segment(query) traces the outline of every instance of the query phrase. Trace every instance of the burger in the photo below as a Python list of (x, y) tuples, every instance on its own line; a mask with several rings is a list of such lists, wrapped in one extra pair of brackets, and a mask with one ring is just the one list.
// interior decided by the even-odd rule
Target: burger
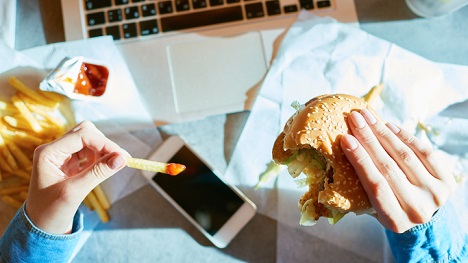
[(353, 212), (357, 214), (375, 213), (362, 186), (354, 169), (341, 150), (340, 139), (342, 135), (350, 132), (347, 122), (347, 115), (353, 111), (358, 111), (367, 107), (367, 103), (363, 99), (344, 94), (334, 94), (315, 97), (303, 105), (295, 103), (296, 112), (290, 117), (281, 133), (277, 138), (272, 149), (272, 157), (277, 164), (286, 165), (289, 173), (300, 187), (308, 187), (307, 191), (303, 194), (298, 203), (301, 214), (300, 225), (314, 225), (320, 217), (326, 217), (332, 225), (338, 222), (346, 213)]

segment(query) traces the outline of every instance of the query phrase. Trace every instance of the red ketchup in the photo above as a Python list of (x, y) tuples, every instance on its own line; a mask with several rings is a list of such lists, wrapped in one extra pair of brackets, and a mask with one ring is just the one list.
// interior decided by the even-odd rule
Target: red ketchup
[(80, 70), (80, 73), (78, 74), (78, 78), (75, 85), (74, 92), (79, 94), (95, 96), (99, 96), (103, 95), (106, 89), (107, 82), (109, 74), (108, 69), (104, 66), (86, 63), (82, 63)]
[(174, 163), (168, 163), (166, 166), (166, 170), (167, 174), (174, 176), (177, 175), (186, 169), (187, 168), (183, 165)]

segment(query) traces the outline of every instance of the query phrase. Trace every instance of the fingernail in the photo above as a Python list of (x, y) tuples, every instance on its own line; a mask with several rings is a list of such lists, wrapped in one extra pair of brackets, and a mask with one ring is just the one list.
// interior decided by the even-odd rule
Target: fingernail
[(355, 111), (354, 111), (350, 113), (351, 120), (355, 127), (360, 128), (364, 128), (366, 124), (366, 122), (362, 115)]
[(400, 132), (400, 129), (395, 125), (391, 123), (388, 123), (386, 124), (389, 129), (394, 133), (397, 134)]
[(124, 158), (123, 157), (119, 155), (115, 155), (109, 159), (107, 163), (109, 167), (113, 170), (119, 169), (120, 168), (124, 166), (126, 162)]
[(374, 116), (369, 110), (365, 109), (364, 109), (360, 111), (362, 112), (361, 113), (369, 124), (373, 125), (374, 124), (378, 121), (377, 120)]
[(346, 135), (343, 135), (342, 140), (346, 149), (351, 150), (353, 150), (357, 148), (358, 146), (356, 139), (352, 136), (348, 134), (344, 134)]

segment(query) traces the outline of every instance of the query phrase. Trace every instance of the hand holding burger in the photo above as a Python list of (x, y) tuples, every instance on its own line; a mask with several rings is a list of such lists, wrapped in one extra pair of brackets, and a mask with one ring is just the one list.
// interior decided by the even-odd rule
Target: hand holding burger
[(446, 170), (437, 160), (435, 152), (412, 135), (390, 124), (386, 125), (372, 114), (367, 108), (367, 103), (362, 99), (343, 94), (321, 96), (314, 98), (301, 107), (289, 120), (275, 142), (273, 149), (273, 158), (277, 163), (287, 165), (290, 173), (300, 184), (307, 185), (308, 189), (298, 202), (301, 215), (300, 224), (313, 225), (321, 217), (327, 217), (331, 223), (335, 223), (347, 212), (374, 214), (385, 227), (395, 232), (403, 232), (415, 225), (428, 222), (436, 210), (445, 203), (454, 188), (455, 182), (451, 173)]
[(429, 222), (433, 215), (447, 200), (455, 188), (455, 180), (450, 170), (439, 161), (436, 153), (430, 146), (425, 144), (408, 132), (389, 123), (385, 124), (374, 116), (369, 110), (364, 109), (359, 112), (352, 112), (348, 118), (349, 127), (353, 135), (344, 135), (341, 140), (341, 144), (343, 151), (355, 170), (365, 191), (376, 213), (376, 217), (384, 227), (394, 232), (401, 233), (417, 225)]

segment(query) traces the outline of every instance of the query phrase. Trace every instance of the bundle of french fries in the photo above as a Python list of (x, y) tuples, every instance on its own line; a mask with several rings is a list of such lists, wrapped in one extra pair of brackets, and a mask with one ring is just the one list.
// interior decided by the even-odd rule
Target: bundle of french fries
[[(9, 84), (16, 89), (16, 93), (8, 100), (0, 100), (0, 197), (3, 202), (13, 207), (17, 208), (21, 207), (27, 197), (33, 162), (34, 149), (42, 144), (50, 142), (61, 136), (70, 128), (70, 124), (60, 110), (61, 103), (63, 103), (63, 97), (59, 94), (42, 91), (38, 89), (32, 89), (15, 77), (9, 78)], [(86, 197), (84, 203), (91, 210), (95, 210), (99, 216), (102, 222), (109, 222), (109, 217), (107, 211), (110, 207), (109, 201), (99, 185)]]

